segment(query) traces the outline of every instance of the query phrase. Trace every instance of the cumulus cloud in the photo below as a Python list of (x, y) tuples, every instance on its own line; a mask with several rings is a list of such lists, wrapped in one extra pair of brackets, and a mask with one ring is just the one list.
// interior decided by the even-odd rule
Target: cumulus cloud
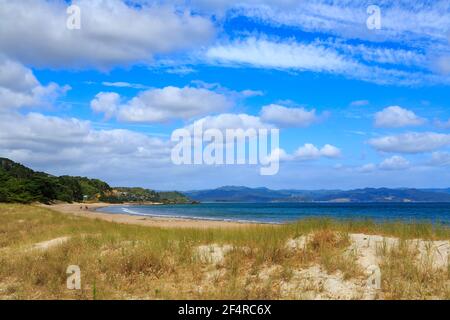
[[(227, 130), (242, 130), (233, 132), (239, 136), (253, 139), (258, 136), (259, 130), (264, 129), (270, 134), (270, 129), (277, 129), (278, 127), (274, 121), (264, 121), (263, 117), (246, 114), (240, 114), (225, 113), (217, 115), (204, 117), (195, 121), (184, 128), (188, 130), (191, 135), (202, 134), (207, 130), (214, 129), (220, 131), (225, 138)], [(312, 144), (306, 144), (299, 148), (292, 154), (287, 153), (284, 149), (276, 148), (272, 151), (272, 155), (268, 158), (277, 156), (282, 161), (296, 161), (316, 160), (320, 158), (339, 158), (342, 153), (340, 149), (332, 145), (327, 144), (320, 148)]]
[(47, 116), (37, 113), (32, 113), (25, 115), (11, 113), (0, 116), (0, 154), (14, 160), (53, 170), (57, 167), (71, 168), (70, 174), (91, 174), (97, 177), (105, 176), (106, 172), (122, 171), (124, 164), (132, 171), (139, 166), (143, 167), (162, 165), (170, 162), (170, 144), (166, 141), (139, 133), (127, 130), (116, 129), (112, 130), (96, 130), (92, 128), (90, 122), (76, 119)]
[(370, 163), (354, 168), (353, 170), (360, 173), (370, 173), (374, 172), (378, 170), (392, 171), (397, 170), (402, 170), (406, 169), (410, 167), (410, 162), (406, 159), (400, 156), (395, 155), (389, 158), (384, 159), (381, 163), (378, 164)]
[(320, 149), (313, 144), (307, 143), (297, 149), (294, 153), (290, 154), (281, 148), (277, 148), (273, 150), (267, 160), (286, 161), (293, 162), (298, 161), (302, 162), (305, 161), (309, 161), (318, 160), (322, 158), (335, 159), (340, 157), (342, 153), (340, 149), (334, 146), (327, 144)]
[(119, 94), (112, 92), (99, 92), (95, 97), (90, 104), (93, 111), (97, 113), (104, 113), (105, 119), (109, 119), (115, 115), (120, 104), (121, 98)]
[(293, 159), (302, 161), (307, 160), (313, 160), (318, 159), (322, 157), (331, 158), (337, 158), (341, 156), (341, 150), (334, 146), (327, 144), (320, 149), (314, 145), (308, 143), (303, 146), (298, 148), (293, 155)]
[(314, 109), (309, 111), (303, 108), (289, 108), (279, 105), (275, 104), (271, 104), (263, 107), (260, 113), (261, 119), (266, 122), (273, 124), (279, 127), (306, 127), (319, 120)]
[(214, 34), (214, 28), (209, 18), (193, 15), (189, 11), (179, 12), (173, 6), (152, 4), (133, 5), (121, 0), (79, 0), (75, 2), (81, 9), (81, 29), (77, 30), (66, 29), (67, 12), (68, 2), (61, 0), (50, 1), (38, 0), (30, 0), (18, 1), (0, 0), (0, 51), (12, 58), (36, 66), (64, 68), (68, 67), (79, 68), (92, 67), (102, 69), (108, 69), (117, 65), (127, 65), (140, 62), (149, 63), (155, 54), (162, 54), (184, 49), (194, 48), (208, 42)]
[(443, 134), (431, 132), (424, 132), (422, 133), (412, 132), (403, 134), (387, 136), (379, 138), (375, 138), (368, 141), (368, 143), (378, 151), (398, 153), (409, 153), (411, 154), (429, 152), (450, 145), (450, 134)]
[(61, 87), (55, 83), (51, 83), (45, 86), (38, 81), (30, 69), (17, 62), (0, 57), (0, 110), (8, 108), (9, 109), (25, 107), (31, 107), (49, 105), (54, 102), (56, 98), (64, 94), (71, 87), (65, 86)]
[(413, 111), (405, 109), (399, 106), (390, 106), (375, 114), (375, 127), (392, 128), (396, 128), (408, 126), (416, 126), (424, 124), (426, 121), (426, 119), (417, 116)]
[[(103, 173), (119, 171), (124, 163), (128, 163), (130, 167), (162, 164), (169, 162), (170, 146), (169, 142), (132, 131), (116, 129), (112, 130), (97, 130), (93, 129), (90, 122), (77, 119), (48, 116), (34, 112), (23, 115), (10, 107), (16, 107), (33, 106), (47, 101), (50, 105), (56, 97), (56, 92), (63, 90), (55, 84), (51, 86), (43, 87), (30, 70), (18, 63), (3, 60), (0, 65), (0, 106), (9, 107), (0, 114), (0, 154), (14, 160), (52, 170), (63, 167), (72, 169), (70, 174), (78, 174), (89, 173), (97, 177), (99, 172)], [(103, 94), (98, 96), (93, 108), (97, 111), (108, 114), (115, 111), (108, 108), (118, 103), (120, 96), (112, 94)], [(15, 97), (15, 104), (11, 104), (6, 98), (4, 92), (9, 92), (9, 97)]]
[(410, 165), (409, 161), (404, 158), (400, 156), (393, 156), (393, 157), (385, 159), (380, 163), (379, 168), (383, 170), (400, 170), (407, 169)]
[[(256, 116), (245, 114), (237, 114), (226, 113), (213, 116), (207, 116), (202, 118), (195, 121), (191, 124), (186, 127), (190, 132), (194, 133), (194, 127), (202, 128), (203, 130), (216, 129), (221, 131), (225, 135), (227, 129), (233, 130), (240, 129), (244, 131), (251, 130), (267, 129), (271, 129), (274, 127), (272, 125), (262, 122), (260, 118)], [(253, 138), (255, 136), (255, 132), (252, 135)]]
[(151, 89), (141, 92), (136, 96), (124, 103), (120, 103), (120, 96), (115, 93), (99, 93), (91, 102), (91, 108), (97, 112), (104, 112), (108, 116), (115, 115), (119, 120), (129, 122), (159, 123), (177, 119), (187, 119), (211, 113), (224, 111), (232, 106), (233, 102), (225, 96), (216, 92), (202, 88), (186, 87), (181, 88), (169, 86), (161, 89)]
[(266, 162), (270, 163), (275, 161), (288, 161), (293, 160), (293, 156), (288, 154), (285, 150), (280, 148), (275, 148), (277, 149), (272, 150), (269, 156), (267, 157)]
[(321, 155), (328, 158), (337, 158), (341, 156), (341, 150), (338, 148), (332, 145), (326, 144), (320, 151)]

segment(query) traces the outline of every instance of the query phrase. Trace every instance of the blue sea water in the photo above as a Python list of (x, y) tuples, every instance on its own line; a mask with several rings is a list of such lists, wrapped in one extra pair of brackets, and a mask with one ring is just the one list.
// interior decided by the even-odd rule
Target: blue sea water
[(329, 218), (349, 220), (370, 220), (378, 222), (391, 221), (418, 222), (429, 222), (450, 225), (450, 203), (322, 203), (204, 203), (197, 205), (134, 205), (112, 206), (98, 209), (98, 211), (116, 214), (124, 214), (155, 217), (173, 217), (177, 218), (211, 220), (268, 223), (284, 223), (309, 218)]

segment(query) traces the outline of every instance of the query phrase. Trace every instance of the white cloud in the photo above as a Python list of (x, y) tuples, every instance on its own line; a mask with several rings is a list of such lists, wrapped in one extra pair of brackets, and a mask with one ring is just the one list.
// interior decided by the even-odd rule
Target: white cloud
[(132, 131), (119, 129), (109, 130), (94, 130), (89, 122), (71, 118), (64, 118), (47, 116), (37, 113), (32, 113), (25, 115), (11, 113), (0, 116), (0, 154), (20, 162), (28, 163), (53, 170), (57, 168), (65, 168), (65, 173), (73, 175), (89, 173), (95, 177), (99, 177), (116, 172), (122, 172), (125, 165), (131, 174), (140, 166), (144, 167), (170, 163), (170, 142)]
[(293, 156), (288, 154), (285, 150), (280, 148), (277, 148), (273, 150), (272, 151), (268, 157), (267, 156), (264, 162), (266, 163), (270, 163), (280, 161), (289, 161), (293, 160)]
[(326, 158), (333, 159), (341, 157), (341, 150), (334, 146), (328, 144), (324, 146), (320, 149), (312, 144), (308, 143), (298, 148), (293, 154), (287, 153), (284, 149), (278, 148), (272, 151), (271, 155), (268, 157), (268, 161), (272, 160), (287, 161), (291, 162), (294, 161), (309, 161), (318, 160), (321, 158)]
[(293, 159), (302, 161), (307, 160), (313, 160), (318, 159), (322, 157), (331, 158), (337, 158), (341, 156), (341, 150), (334, 146), (327, 144), (320, 149), (312, 144), (308, 143), (303, 146), (298, 148), (293, 155)]
[(196, 71), (195, 69), (187, 66), (173, 66), (175, 67), (170, 67), (165, 69), (165, 72), (171, 74), (175, 74), (183, 76), (188, 74), (195, 73)]
[(450, 166), (450, 153), (448, 152), (433, 152), (432, 155), (430, 162), (431, 165), (436, 166)]
[(161, 123), (176, 119), (188, 119), (210, 113), (223, 111), (231, 107), (233, 102), (223, 95), (207, 89), (188, 87), (179, 88), (177, 87), (170, 86), (160, 89), (151, 89), (141, 92), (133, 98), (123, 103), (119, 104), (120, 98), (116, 93), (100, 93), (91, 102), (91, 106), (94, 111), (100, 111), (107, 112), (107, 115), (115, 114), (119, 120), (130, 122)]
[(81, 9), (81, 30), (70, 30), (66, 28), (67, 13), (66, 15), (67, 2), (62, 0), (47, 1), (41, 0), (26, 0), (20, 1), (0, 0), (0, 51), (12, 58), (36, 66), (64, 68), (77, 68), (92, 67), (102, 69), (108, 69), (117, 65), (127, 65), (140, 62), (149, 63), (154, 55), (168, 53), (183, 49), (194, 48), (208, 42), (214, 34), (214, 28), (209, 18), (193, 15), (189, 11), (179, 12), (173, 6), (152, 4), (140, 7), (126, 4), (123, 0), (79, 0), (75, 2)]
[(225, 132), (226, 129), (240, 129), (244, 130), (253, 129), (257, 130), (260, 129), (269, 129), (273, 127), (269, 124), (262, 122), (259, 117), (246, 114), (237, 114), (226, 113), (213, 116), (209, 116), (199, 119), (187, 127), (192, 131), (195, 125), (201, 125), (204, 130), (213, 129), (217, 129)]
[(437, 70), (439, 72), (446, 75), (450, 74), (450, 55), (448, 52), (447, 54), (439, 57), (434, 61), (435, 65), (434, 66)]
[(362, 60), (368, 63), (373, 63), (391, 65), (416, 66), (416, 67), (423, 68), (429, 67), (429, 58), (424, 54), (411, 49), (407, 50), (380, 46), (380, 44), (364, 45), (360, 44), (358, 45), (354, 45), (338, 42), (333, 42), (329, 44), (342, 51), (347, 55), (359, 60)]
[(0, 110), (8, 108), (9, 109), (25, 107), (31, 107), (49, 105), (55, 101), (57, 97), (64, 94), (70, 87), (66, 86), (62, 87), (54, 83), (51, 83), (46, 86), (44, 86), (37, 80), (32, 71), (19, 63), (0, 57)]
[[(424, 3), (407, 1), (383, 1), (377, 4), (381, 9), (381, 29), (376, 31), (368, 30), (366, 23), (368, 17), (367, 8), (373, 3), (365, 1), (335, 1), (319, 0), (305, 1), (285, 0), (281, 1), (263, 0), (225, 1), (219, 0), (213, 1), (195, 0), (190, 2), (194, 7), (207, 12), (223, 12), (228, 11), (231, 16), (245, 16), (254, 19), (257, 23), (270, 24), (276, 27), (285, 26), (305, 31), (319, 33), (317, 37), (325, 47), (331, 48), (348, 62), (352, 60), (364, 62), (366, 66), (378, 65), (380, 69), (368, 67), (355, 73), (365, 72), (362, 76), (352, 75), (350, 71), (345, 74), (354, 78), (380, 83), (388, 81), (391, 85), (397, 83), (391, 79), (396, 77), (403, 82), (399, 85), (428, 84), (432, 82), (443, 82), (448, 84), (448, 78), (430, 76), (436, 70), (445, 75), (450, 69), (450, 48), (448, 44), (450, 6), (447, 0), (441, 0)], [(427, 72), (404, 72), (387, 68), (394, 66), (414, 67)], [(348, 39), (364, 39), (364, 44), (356, 44)], [(247, 64), (258, 65), (249, 61), (240, 61)], [(295, 65), (300, 71), (305, 65)], [(283, 68), (277, 63), (273, 68)], [(370, 75), (370, 70), (377, 74)], [(264, 67), (270, 67), (265, 62)], [(286, 57), (280, 53), (279, 57)], [(236, 63), (239, 58), (235, 56)], [(294, 63), (289, 64), (294, 68)], [(223, 57), (223, 51), (219, 55)], [(230, 56), (231, 52), (225, 53)]]
[(120, 104), (121, 99), (119, 94), (112, 92), (99, 92), (95, 97), (90, 104), (92, 110), (97, 113), (104, 113), (105, 119), (109, 119), (115, 115)]
[(447, 29), (447, 46), (444, 45), (442, 50), (439, 51), (434, 53), (433, 68), (439, 73), (446, 75), (450, 75), (450, 49), (448, 45), (450, 44), (450, 29)]
[(310, 125), (319, 120), (314, 109), (310, 111), (303, 108), (288, 108), (280, 105), (272, 104), (263, 107), (260, 113), (260, 116), (263, 121), (273, 124), (279, 127), (306, 127)]
[(450, 119), (446, 121), (444, 121), (436, 120), (435, 123), (436, 126), (443, 129), (449, 129), (450, 127)]
[(265, 94), (261, 91), (259, 90), (255, 90), (248, 89), (241, 91), (241, 94), (245, 97), (251, 97), (262, 96)]
[(332, 145), (326, 144), (320, 151), (322, 156), (329, 158), (337, 158), (341, 156), (341, 150), (338, 148)]
[(228, 66), (248, 66), (256, 68), (286, 70), (303, 72), (307, 71), (340, 75), (352, 79), (356, 79), (375, 83), (402, 86), (409, 86), (439, 83), (449, 83), (449, 79), (429, 73), (417, 71), (407, 71), (391, 68), (387, 68), (381, 65), (375, 65), (369, 61), (366, 65), (356, 57), (352, 56), (351, 52), (339, 50), (338, 46), (334, 43), (316, 40), (308, 43), (295, 41), (291, 39), (283, 40), (251, 36), (244, 39), (238, 39), (224, 43), (220, 43), (209, 47), (201, 58), (206, 59), (209, 63)]
[(392, 128), (396, 128), (408, 126), (416, 126), (424, 124), (426, 121), (426, 119), (419, 117), (412, 111), (403, 108), (398, 106), (390, 106), (375, 114), (375, 127)]
[(354, 171), (362, 173), (370, 173), (374, 172), (378, 170), (392, 171), (397, 170), (402, 170), (406, 169), (410, 167), (410, 162), (406, 159), (398, 155), (385, 159), (379, 164), (370, 163), (354, 168)]
[[(302, 108), (287, 108), (276, 105), (269, 105), (262, 109), (260, 116), (256, 116), (242, 113), (240, 114), (225, 113), (213, 116), (209, 116), (199, 119), (189, 126), (192, 128), (194, 124), (202, 124), (203, 129), (217, 129), (221, 130), (232, 129), (241, 129), (245, 130), (250, 129), (269, 129), (283, 127), (306, 126), (319, 118), (315, 115), (315, 111), (307, 111)], [(321, 151), (323, 156), (333, 157), (337, 151), (329, 145), (325, 145)], [(282, 117), (288, 117), (295, 118), (290, 122)]]
[(149, 87), (145, 85), (136, 83), (122, 82), (102, 82), (102, 85), (108, 87), (126, 88), (143, 89), (148, 89)]
[[(446, 0), (439, 0), (425, 3), (421, 2), (401, 1), (383, 1), (379, 3), (374, 3), (381, 7), (382, 21), (381, 29), (376, 32), (369, 32), (366, 25), (366, 21), (368, 17), (367, 8), (373, 2), (361, 1), (336, 1), (318, 0), (304, 1), (286, 0), (282, 1), (262, 0), (231, 1), (211, 0), (206, 8), (226, 9), (234, 7), (235, 15), (242, 15), (266, 22), (277, 26), (281, 25), (292, 26), (308, 32), (316, 32), (329, 33), (347, 38), (356, 38), (377, 41), (389, 40), (393, 41), (429, 43), (444, 41), (446, 37), (446, 31), (450, 29), (450, 23), (448, 19), (450, 12), (450, 6)], [(205, 3), (205, 0), (197, 0), (193, 3)]]
[(364, 106), (369, 104), (369, 101), (367, 100), (355, 100), (357, 101), (353, 101), (349, 104), (352, 106)]
[(393, 156), (393, 157), (385, 159), (385, 160), (381, 162), (380, 166), (379, 164), (380, 169), (385, 170), (400, 170), (407, 169), (410, 165), (409, 161), (404, 158), (400, 156)]
[(425, 132), (421, 133), (414, 132), (397, 135), (394, 135), (371, 139), (367, 142), (373, 147), (379, 151), (401, 153), (411, 153), (409, 154), (429, 152), (450, 145), (450, 134), (443, 134), (431, 132)]
[(294, 41), (279, 41), (250, 37), (244, 40), (239, 40), (226, 44), (219, 44), (208, 49), (206, 53), (206, 57), (211, 60), (219, 63), (249, 65), (256, 67), (286, 69), (291, 69), (321, 72), (326, 72), (345, 73), (354, 62), (348, 61), (343, 57), (333, 50), (317, 44), (308, 44), (298, 43)]
[[(269, 130), (274, 128), (269, 124), (263, 123), (259, 117), (246, 114), (237, 114), (226, 113), (217, 115), (203, 117), (182, 128), (190, 134), (193, 139), (199, 143), (204, 143), (204, 135), (207, 131), (212, 130), (220, 132), (222, 136), (223, 141), (215, 141), (215, 143), (224, 147), (226, 153), (235, 154), (235, 139), (244, 139), (257, 146), (260, 140), (258, 140), (260, 130), (265, 130), (267, 134), (267, 140), (274, 141)], [(264, 161), (275, 161), (277, 155), (283, 158), (279, 160), (286, 160), (284, 150), (278, 148), (278, 142), (274, 142), (277, 144), (272, 144), (267, 147), (275, 150), (267, 149), (266, 152), (271, 152), (268, 156), (264, 155)], [(236, 158), (244, 164), (246, 160), (246, 154), (237, 153)], [(260, 151), (252, 156), (258, 156)], [(249, 149), (248, 153), (252, 152), (249, 145)], [(228, 134), (231, 134), (231, 140)]]
[[(276, 128), (273, 123), (264, 121), (261, 117), (245, 114), (237, 114), (226, 113), (217, 115), (205, 117), (197, 120), (184, 128), (188, 129), (192, 134), (196, 134), (194, 128), (201, 128), (203, 132), (197, 132), (201, 134), (206, 130), (213, 129), (220, 130), (225, 137), (227, 128), (231, 130), (241, 129), (245, 137), (255, 138), (259, 129), (272, 129)], [(274, 157), (277, 155), (281, 161), (299, 161), (316, 160), (320, 158), (327, 158), (331, 159), (340, 157), (342, 153), (340, 149), (330, 144), (326, 144), (320, 149), (314, 145), (309, 143), (297, 149), (293, 154), (288, 154), (284, 149), (276, 148), (269, 157)]]
[(366, 173), (374, 172), (377, 169), (377, 165), (373, 164), (374, 163), (369, 163), (357, 168), (356, 169), (357, 172)]

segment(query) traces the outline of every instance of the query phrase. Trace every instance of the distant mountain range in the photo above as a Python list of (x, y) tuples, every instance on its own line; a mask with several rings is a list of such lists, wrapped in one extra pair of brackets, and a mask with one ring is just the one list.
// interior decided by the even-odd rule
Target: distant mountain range
[(352, 202), (450, 202), (450, 188), (444, 189), (424, 189), (402, 188), (397, 189), (383, 188), (370, 188), (350, 190), (273, 190), (266, 188), (252, 188), (237, 186), (225, 186), (216, 189), (192, 191), (183, 192), (185, 195), (194, 200), (202, 202), (260, 202), (264, 203), (275, 202), (339, 202), (343, 203)]

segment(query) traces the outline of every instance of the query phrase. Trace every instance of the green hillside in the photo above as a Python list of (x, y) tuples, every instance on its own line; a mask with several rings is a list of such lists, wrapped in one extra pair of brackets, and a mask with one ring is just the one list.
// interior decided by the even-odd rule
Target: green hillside
[(90, 199), (110, 193), (113, 189), (106, 183), (96, 179), (90, 179), (83, 177), (78, 177), (64, 176), (58, 177), (50, 175), (46, 173), (34, 171), (20, 164), (5, 158), (0, 158), (0, 202), (12, 202), (27, 203), (36, 202), (49, 203), (53, 201), (63, 201), (68, 202), (81, 201), (85, 198)]
[(175, 191), (170, 191), (168, 192), (159, 192), (160, 197), (164, 200), (165, 203), (192, 203), (192, 200), (190, 199), (185, 195), (179, 192)]
[(63, 176), (57, 177), (46, 173), (33, 171), (33, 170), (11, 160), (4, 158), (0, 158), (0, 202), (13, 203), (30, 203), (34, 202), (49, 203), (56, 201), (73, 202), (77, 202), (85, 200), (94, 201), (100, 201), (112, 203), (136, 202), (187, 203), (191, 201), (183, 194), (176, 192), (162, 193), (158, 193), (152, 190), (141, 188), (113, 188), (101, 180), (82, 177)]

